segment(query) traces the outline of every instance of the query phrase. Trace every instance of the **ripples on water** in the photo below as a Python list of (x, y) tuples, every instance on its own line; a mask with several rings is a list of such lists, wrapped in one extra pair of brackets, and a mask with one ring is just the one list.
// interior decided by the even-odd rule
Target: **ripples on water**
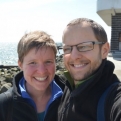
[(15, 42), (0, 42), (0, 65), (17, 65), (18, 56), (17, 55), (17, 43)]
[[(17, 65), (18, 58), (17, 51), (17, 44), (19, 43), (13, 42), (0, 42), (0, 65)], [(59, 43), (60, 46), (62, 44), (60, 43)], [(58, 45), (58, 43), (56, 44)]]

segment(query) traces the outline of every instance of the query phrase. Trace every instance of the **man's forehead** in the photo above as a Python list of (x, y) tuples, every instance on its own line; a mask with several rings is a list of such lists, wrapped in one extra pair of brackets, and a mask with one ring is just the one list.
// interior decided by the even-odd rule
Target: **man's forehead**
[(85, 23), (87, 24), (81, 24), (83, 25), (80, 24), (68, 26), (65, 28), (63, 32), (63, 36), (64, 36), (69, 33), (72, 32), (79, 31), (77, 32), (81, 31), (86, 32), (86, 33), (92, 31), (93, 32), (92, 28), (89, 24)]

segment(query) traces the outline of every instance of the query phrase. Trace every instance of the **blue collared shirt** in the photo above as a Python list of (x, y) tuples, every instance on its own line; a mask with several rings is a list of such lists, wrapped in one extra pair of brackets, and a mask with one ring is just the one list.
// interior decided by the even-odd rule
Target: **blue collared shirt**
[[(62, 90), (57, 84), (54, 80), (53, 80), (50, 85), (51, 85), (52, 95), (46, 106), (45, 112), (45, 116), (46, 115), (49, 105), (57, 98), (61, 96), (63, 94)], [(28, 100), (28, 104), (29, 102), (33, 107), (34, 105), (35, 110), (36, 108), (37, 110), (35, 102), (33, 100), (27, 92), (25, 86), (25, 82), (26, 82), (24, 78), (24, 77), (20, 80), (19, 84), (20, 92), (21, 92), (21, 96), (27, 100)]]

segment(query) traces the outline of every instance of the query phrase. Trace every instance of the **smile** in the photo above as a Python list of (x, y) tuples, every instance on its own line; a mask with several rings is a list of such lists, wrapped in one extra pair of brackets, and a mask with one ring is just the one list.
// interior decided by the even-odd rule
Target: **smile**
[(75, 64), (77, 65), (74, 64), (74, 67), (78, 68), (83, 66), (87, 64), (77, 64), (79, 65)]
[(35, 77), (36, 80), (41, 81), (45, 81), (47, 79), (47, 75), (46, 77)]
[(71, 64), (73, 67), (78, 68), (83, 67), (88, 64), (85, 63), (83, 64)]

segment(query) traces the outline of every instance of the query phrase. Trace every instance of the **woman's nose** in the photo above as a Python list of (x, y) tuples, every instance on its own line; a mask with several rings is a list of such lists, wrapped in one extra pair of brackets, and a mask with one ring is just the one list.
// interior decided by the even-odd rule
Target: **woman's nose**
[(37, 70), (38, 73), (42, 73), (42, 74), (46, 72), (47, 70), (44, 64), (40, 64), (42, 65), (38, 65)]

